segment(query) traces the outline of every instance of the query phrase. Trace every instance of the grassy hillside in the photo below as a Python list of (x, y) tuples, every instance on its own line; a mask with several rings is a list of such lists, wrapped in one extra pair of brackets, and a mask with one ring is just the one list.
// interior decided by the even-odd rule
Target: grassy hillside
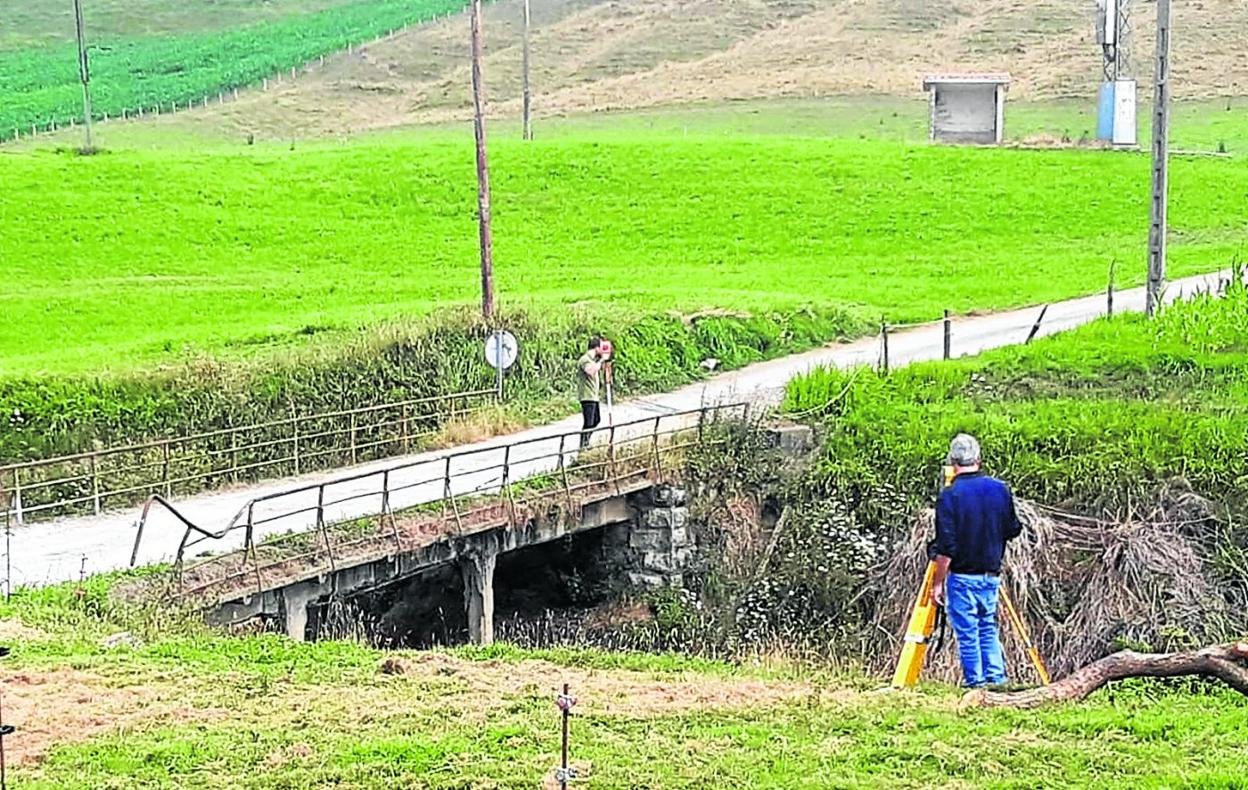
[[(71, 586), (17, 594), (0, 623), (15, 654), (4, 663), (5, 715), (18, 731), (8, 740), (11, 777), (22, 787), (212, 788), (348, 787), (513, 788), (549, 787), (558, 756), (559, 723), (553, 695), (565, 681), (580, 698), (571, 730), (573, 764), (581, 774), (576, 786), (693, 788), (906, 787), (952, 784), (962, 787), (1235, 787), (1248, 757), (1248, 703), (1233, 692), (1193, 683), (1126, 683), (1097, 694), (1089, 702), (1039, 711), (957, 711), (958, 692), (941, 686), (895, 695), (870, 695), (881, 679), (777, 664), (744, 667), (701, 660), (577, 650), (523, 651), (503, 646), (487, 650), (387, 654), (340, 641), (301, 645), (273, 636), (226, 638), (161, 617), (162, 634), (147, 617), (110, 599), (106, 580), (90, 580), (79, 596)], [(102, 639), (124, 628), (141, 638), (137, 646), (100, 647)], [(384, 658), (393, 658), (401, 674), (378, 672)]]
[[(887, 143), (772, 138), (739, 140), (637, 138), (631, 140), (498, 143), (494, 159), (498, 283), (503, 304), (549, 306), (592, 300), (652, 313), (668, 309), (757, 311), (808, 304), (854, 306), (894, 321), (933, 318), (942, 310), (996, 309), (1102, 289), (1110, 259), (1118, 258), (1125, 282), (1138, 282), (1145, 248), (1147, 161), (1143, 156), (913, 147)], [(226, 154), (119, 153), (85, 159), (49, 153), (5, 155), (0, 252), (8, 272), (0, 346), (8, 373), (122, 370), (204, 351), (244, 354), (290, 338), (476, 300), (478, 287), (471, 149), (460, 143), (411, 143), (397, 140), (334, 148), (262, 149)], [(1248, 190), (1248, 169), (1242, 161), (1178, 160), (1173, 172), (1173, 273), (1226, 266), (1243, 248), (1246, 230), (1238, 211)]]
[[(922, 99), (922, 75), (935, 71), (1008, 71), (1012, 73), (1011, 101), (1075, 100), (1092, 109), (1102, 73), (1100, 51), (1094, 41), (1093, 4), (1080, 0), (741, 0), (546, 0), (535, 4), (532, 65), (535, 114), (542, 119), (575, 113), (739, 100), (887, 94)], [(284, 137), (349, 132), (425, 122), (464, 121), (470, 113), (470, 82), (464, 45), (467, 20), (456, 17), (334, 59), (324, 67), (271, 95), (253, 95), (238, 104), (209, 111), (203, 126)], [(1175, 21), (1173, 94), (1177, 101), (1217, 100), (1248, 95), (1248, 67), (1241, 54), (1248, 49), (1248, 6), (1236, 0), (1175, 0)], [(514, 117), (519, 114), (521, 17), (519, 0), (501, 0), (487, 9), (485, 76), (493, 113)], [(1153, 6), (1141, 5), (1134, 16), (1136, 67), (1142, 99), (1150, 97)]]
[[(224, 90), (247, 86), (274, 74), (353, 44), (372, 39), (409, 22), (419, 22), (463, 7), (463, 0), (362, 0), (309, 14), (289, 15), (268, 21), (216, 30), (198, 30), (165, 35), (109, 38), (92, 30), (89, 40), (94, 47), (91, 56), (94, 113), (118, 116), (125, 110), (161, 108), (167, 110)], [(66, 43), (0, 51), (0, 141), (35, 128), (45, 129), (81, 116), (82, 109), (76, 47)], [(227, 20), (226, 9), (218, 9), (219, 18)]]

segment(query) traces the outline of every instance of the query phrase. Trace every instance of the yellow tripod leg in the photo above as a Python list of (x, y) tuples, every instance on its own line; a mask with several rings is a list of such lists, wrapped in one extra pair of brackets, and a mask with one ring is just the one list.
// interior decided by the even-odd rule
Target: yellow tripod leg
[(904, 644), (892, 683), (893, 688), (902, 688), (914, 686), (917, 681), (924, 662), (930, 638), (934, 630), (937, 610), (930, 600), (930, 594), (936, 570), (935, 562), (930, 562), (916, 600), (904, 639)]
[(999, 596), (1013, 625), (1024, 644), (1027, 653), (1043, 685), (1049, 685), (1051, 681), (1047, 668), (1038, 650), (1032, 641), (1031, 636), (1021, 616), (1014, 605), (1003, 584), (999, 590)]

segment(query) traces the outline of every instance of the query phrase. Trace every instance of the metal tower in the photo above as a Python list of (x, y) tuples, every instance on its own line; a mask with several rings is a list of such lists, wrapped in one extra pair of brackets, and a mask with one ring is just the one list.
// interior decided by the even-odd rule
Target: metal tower
[(1132, 25), (1132, 0), (1100, 0), (1098, 19), (1097, 39), (1103, 50), (1103, 65), (1105, 80), (1111, 82), (1132, 78), (1133, 73), (1131, 61)]
[(1132, 52), (1132, 0), (1098, 0), (1097, 29), (1097, 42), (1102, 48), (1104, 80), (1098, 97), (1098, 137), (1117, 146), (1135, 146), (1137, 142), (1136, 119), (1136, 82), (1133, 75)]

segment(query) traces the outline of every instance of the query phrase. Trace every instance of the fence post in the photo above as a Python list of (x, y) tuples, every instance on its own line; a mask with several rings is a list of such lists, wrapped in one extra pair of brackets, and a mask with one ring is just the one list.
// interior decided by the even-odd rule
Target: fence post
[(444, 499), (450, 500), (455, 518), (458, 533), (462, 534), (463, 530), (463, 525), (456, 498), (453, 492), (451, 481), (451, 456), (447, 455), (444, 476)]
[(349, 426), (350, 432), (349, 436), (350, 446), (350, 460), (353, 465), (357, 463), (357, 425), (356, 414), (353, 410), (349, 415)]
[(890, 368), (889, 349), (889, 334), (887, 322), (882, 319), (881, 324), (882, 356), (881, 370), (883, 374), (888, 374)]
[(952, 343), (950, 310), (946, 309), (944, 312), (943, 331), (943, 359), (947, 361), (951, 359), (951, 351)]
[(1046, 304), (1042, 309), (1027, 337), (1025, 344), (1029, 344), (1034, 339), (1038, 332), (1050, 306)]
[(92, 482), (93, 510), (96, 516), (100, 515), (101, 511), (101, 503), (97, 459), (94, 453), (89, 456), (89, 463)]
[(393, 536), (395, 541), (396, 550), (396, 554), (401, 551), (402, 547), (401, 539), (397, 527), (397, 522), (391, 510), (390, 501), (389, 482), (390, 470), (386, 468), (383, 472), (382, 501), (382, 506), (381, 510), (383, 520), (387, 518), (389, 519)]
[(559, 470), (569, 508), (569, 515), (572, 511), (572, 506), (570, 486), (567, 473), (566, 456), (566, 444), (567, 434), (561, 434), (560, 439), (559, 462)]
[(661, 460), (659, 450), (659, 432), (661, 416), (656, 416), (654, 420), (654, 427), (652, 439), (652, 450), (655, 464), (656, 476), (656, 482), (661, 481), (662, 469)]
[(245, 527), (244, 544), (244, 551), (248, 554), (254, 554), (254, 501), (250, 501), (247, 507), (247, 519)]
[(616, 427), (613, 423), (609, 428), (608, 449), (608, 473), (611, 479), (609, 482), (614, 483), (616, 494), (619, 495), (619, 482), (616, 469), (616, 449), (615, 445)]
[(253, 570), (256, 580), (258, 593), (262, 588), (262, 583), (254, 539), (254, 501), (248, 503), (246, 528), (245, 533), (245, 555), (249, 555), (252, 561)]
[(318, 495), (317, 514), (318, 528), (325, 544), (327, 553), (329, 560), (331, 573), (336, 571), (336, 563), (333, 547), (325, 520), (324, 515), (324, 501), (325, 485), (323, 484), (318, 487)]
[(297, 476), (301, 472), (301, 468), (299, 448), (299, 423), (296, 415), (294, 415), (293, 403), (291, 404), (292, 420), (292, 435), (294, 472)]
[(410, 452), (410, 430), (408, 412), (408, 405), (405, 401), (401, 407), (401, 438), (403, 451), (405, 455)]
[(162, 442), (162, 453), (163, 457), (162, 470), (162, 481), (164, 485), (164, 492), (167, 499), (172, 497), (170, 474), (170, 441), (167, 439)]
[(238, 479), (238, 432), (236, 427), (231, 426), (230, 432), (231, 454), (231, 472), (230, 474), (232, 483), (237, 483)]
[(19, 529), (24, 526), (24, 515), (20, 474), (18, 469), (13, 469), (13, 497), (14, 517), (16, 524)]
[(1114, 291), (1116, 268), (1116, 261), (1112, 261), (1110, 266), (1107, 287), (1107, 316), (1112, 317), (1114, 309)]
[(510, 483), (510, 458), (512, 446), (509, 444), (504, 447), (503, 472), (502, 478), (503, 484), (502, 493), (506, 500), (508, 508), (509, 526), (514, 529), (515, 523), (515, 504)]

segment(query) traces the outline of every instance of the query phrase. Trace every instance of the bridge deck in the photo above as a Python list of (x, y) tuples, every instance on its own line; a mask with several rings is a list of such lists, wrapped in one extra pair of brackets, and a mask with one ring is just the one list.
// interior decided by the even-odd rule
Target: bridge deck
[[(291, 536), (201, 561), (181, 571), (181, 595), (209, 607), (242, 600), (310, 580), (320, 580), (353, 568), (381, 563), (392, 566), (374, 580), (378, 584), (396, 581), (429, 566), (445, 562), (460, 552), (467, 539), (501, 528), (508, 536), (509, 549), (532, 545), (603, 525), (601, 515), (586, 519), (586, 512), (610, 500), (621, 499), (652, 487), (656, 482), (652, 468), (640, 465), (605, 480), (595, 480), (533, 492), (523, 497), (498, 496), (482, 503), (467, 503), (465, 509), (443, 508), (431, 513), (421, 509), (368, 519), (366, 525), (355, 522)], [(438, 551), (438, 544), (460, 543)], [(338, 592), (349, 592), (338, 584)]]

